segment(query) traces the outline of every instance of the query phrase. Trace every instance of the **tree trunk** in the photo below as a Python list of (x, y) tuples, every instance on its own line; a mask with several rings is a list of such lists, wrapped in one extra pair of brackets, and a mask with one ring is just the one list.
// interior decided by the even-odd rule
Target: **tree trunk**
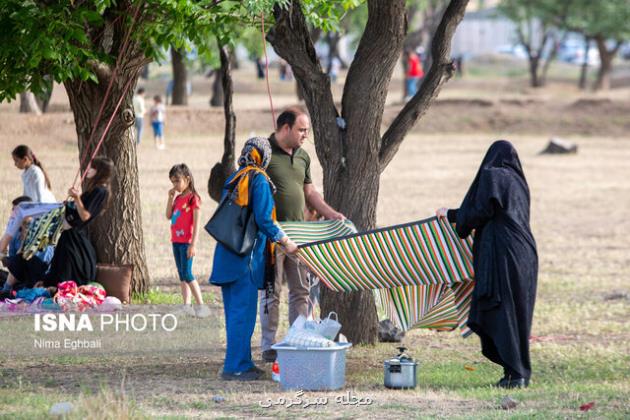
[(542, 86), (538, 75), (539, 61), (539, 55), (534, 55), (529, 57), (530, 84), (530, 86), (534, 88)]
[(20, 104), (19, 113), (33, 113), (37, 115), (41, 115), (41, 111), (36, 100), (35, 95), (30, 91), (20, 93)]
[[(367, 25), (348, 75), (343, 97), (345, 119), (348, 123), (347, 130), (341, 130), (335, 122), (339, 114), (334, 105), (329, 78), (322, 70), (308, 32), (299, 1), (294, 1), (288, 11), (275, 7), (276, 24), (267, 36), (277, 53), (291, 64), (295, 75), (300, 81), (312, 121), (317, 154), (323, 168), (324, 195), (327, 202), (347, 216), (361, 230), (373, 228), (376, 223), (376, 210), (379, 182), (378, 159), (378, 145), (381, 121), (387, 89), (404, 37), (404, 0), (389, 1), (381, 0), (368, 2), (369, 16)], [(377, 315), (373, 295), (371, 290), (343, 294), (322, 290), (321, 312), (337, 311), (342, 327), (342, 332), (353, 343), (375, 343), (377, 336)], [(368, 103), (372, 106), (357, 106)]]
[(588, 58), (590, 50), (590, 46), (591, 38), (585, 35), (584, 56), (584, 60), (581, 66), (580, 76), (578, 85), (581, 90), (585, 90), (586, 86), (588, 67)]
[(37, 102), (38, 106), (42, 113), (46, 113), (48, 109), (54, 86), (52, 78), (48, 75), (44, 75), (44, 79), (46, 82), (45, 90), (36, 96), (35, 98)]
[[(98, 263), (133, 264), (132, 291), (138, 293), (144, 293), (149, 290), (150, 280), (146, 261), (143, 237), (142, 220), (135, 140), (133, 131), (134, 117), (132, 101), (133, 90), (137, 82), (139, 72), (128, 69), (135, 67), (134, 63), (121, 67), (112, 86), (109, 99), (104, 103), (105, 93), (111, 77), (111, 69), (102, 64), (97, 72), (99, 83), (78, 80), (64, 82), (74, 116), (78, 138), (79, 156), (84, 156), (87, 151), (91, 155), (105, 128), (120, 97), (124, 94), (124, 99), (97, 154), (107, 156), (113, 160), (116, 170), (112, 183), (112, 196), (105, 211), (95, 219), (89, 228), (89, 236), (96, 250)], [(90, 141), (92, 126), (102, 103), (106, 104), (94, 136)], [(88, 158), (83, 161), (82, 172), (86, 169)], [(129, 82), (129, 87), (124, 93), (124, 88)]]
[(218, 202), (220, 201), (223, 185), (230, 174), (235, 171), (235, 141), (236, 119), (232, 104), (233, 92), (233, 84), (231, 74), (229, 54), (226, 47), (219, 47), (221, 63), (221, 69), (216, 72), (222, 74), (222, 84), (225, 125), (224, 140), (224, 151), (221, 162), (216, 163), (212, 169), (210, 175), (208, 182), (208, 192), (211, 198)]
[(188, 105), (187, 80), (187, 71), (184, 57), (182, 53), (173, 47), (171, 47), (172, 68), (173, 76), (173, 87), (171, 105)]
[[(598, 48), (600, 58), (600, 65), (595, 83), (594, 82), (593, 90), (610, 90), (610, 76), (612, 68), (612, 62), (617, 52), (621, 45), (621, 41), (617, 42), (616, 46), (612, 50), (608, 50), (606, 44), (606, 40), (603, 36), (599, 35), (594, 37)], [(584, 58), (588, 60), (588, 57)]]
[(223, 106), (225, 101), (224, 96), (223, 82), (224, 78), (224, 71), (223, 66), (214, 71), (214, 79), (212, 85), (212, 95), (210, 101), (210, 107), (218, 107)]
[[(276, 23), (267, 36), (275, 51), (291, 65), (303, 88), (306, 104), (311, 116), (317, 156), (323, 167), (324, 196), (327, 202), (347, 216), (361, 232), (375, 227), (380, 173), (391, 160), (405, 135), (425, 111), (446, 79), (444, 75), (453, 67), (450, 61), (450, 43), (456, 27), (463, 15), (468, 0), (452, 0), (444, 15), (443, 21), (438, 28), (432, 50), (434, 57), (433, 64), (420, 90), (405, 107), (385, 135), (380, 136), (382, 118), (388, 89), (395, 65), (400, 56), (405, 34), (405, 2), (401, 0), (368, 0), (368, 20), (354, 59), (350, 67), (344, 88), (340, 124), (336, 120), (340, 115), (334, 104), (329, 79), (322, 70), (311, 41), (299, 1), (293, 0), (286, 10), (276, 6), (274, 12)], [(342, 294), (324, 290), (322, 294), (322, 314), (335, 309), (343, 326), (342, 331), (353, 343), (375, 343), (377, 336), (377, 315), (371, 290)]]

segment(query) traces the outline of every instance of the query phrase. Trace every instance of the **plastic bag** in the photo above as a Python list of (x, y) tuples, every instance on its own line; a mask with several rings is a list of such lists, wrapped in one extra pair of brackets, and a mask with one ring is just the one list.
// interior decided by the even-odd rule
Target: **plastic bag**
[[(324, 319), (320, 322), (317, 330), (320, 335), (330, 340), (334, 340), (337, 335), (341, 329), (341, 325), (338, 321), (337, 313), (333, 312), (330, 312), (327, 318)], [(334, 319), (332, 319), (332, 315), (334, 315)]]
[(334, 346), (334, 342), (324, 337), (319, 333), (320, 323), (313, 320), (308, 320), (302, 315), (300, 315), (291, 326), (287, 334), (282, 342), (288, 345), (298, 347), (330, 347)]

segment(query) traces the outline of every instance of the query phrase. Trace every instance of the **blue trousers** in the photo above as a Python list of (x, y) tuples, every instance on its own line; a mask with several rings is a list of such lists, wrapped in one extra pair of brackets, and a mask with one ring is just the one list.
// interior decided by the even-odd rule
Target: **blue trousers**
[(254, 366), (251, 354), (251, 340), (256, 323), (258, 290), (251, 278), (251, 274), (249, 273), (234, 282), (221, 285), (226, 323), (227, 339), (227, 345), (224, 366), (224, 373), (245, 372)]
[(415, 95), (417, 91), (419, 83), (420, 78), (415, 78), (407, 77), (406, 80), (407, 92), (407, 96), (410, 97)]
[(180, 281), (189, 283), (195, 280), (194, 276), (192, 273), (192, 268), (193, 258), (188, 258), (187, 254), (190, 244), (186, 243), (172, 243), (174, 256), (179, 277)]

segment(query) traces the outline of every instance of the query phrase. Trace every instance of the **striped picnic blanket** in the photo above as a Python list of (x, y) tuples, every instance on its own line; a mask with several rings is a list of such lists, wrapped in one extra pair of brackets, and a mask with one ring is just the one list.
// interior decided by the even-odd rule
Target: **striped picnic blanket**
[[(474, 284), (472, 262), (472, 239), (460, 240), (449, 222), (434, 218), (360, 233), (347, 233), (342, 225), (355, 232), (350, 222), (315, 222), (319, 225), (306, 222), (281, 225), (292, 239), (301, 245), (297, 257), (329, 288), (338, 292), (373, 289), (378, 303), (394, 323), (405, 331), (413, 326), (440, 329), (453, 329), (459, 326), (465, 336), (469, 333), (466, 323), (470, 306), (470, 298)], [(341, 232), (336, 238), (330, 233)]]
[(26, 237), (22, 244), (20, 251), (24, 259), (28, 260), (39, 251), (45, 250), (48, 245), (56, 246), (63, 229), (63, 223), (65, 215), (65, 206), (61, 206), (33, 220), (29, 226)]

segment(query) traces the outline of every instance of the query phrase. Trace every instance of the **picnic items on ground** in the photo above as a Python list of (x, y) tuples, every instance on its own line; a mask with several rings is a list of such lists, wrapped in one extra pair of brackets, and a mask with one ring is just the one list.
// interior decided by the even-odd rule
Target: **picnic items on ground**
[(406, 347), (398, 347), (399, 354), (391, 359), (385, 360), (384, 365), (384, 387), (391, 389), (412, 389), (416, 387), (417, 383), (417, 365), (419, 364), (406, 354), (405, 355)]
[(337, 336), (341, 327), (334, 312), (323, 320), (308, 319), (301, 314), (293, 323), (283, 341), (271, 347), (278, 352), (277, 361), (278, 365), (280, 382), (282, 389), (323, 390), (332, 390), (342, 388), (345, 383), (345, 351), (353, 345), (349, 343), (337, 343), (328, 338)]

